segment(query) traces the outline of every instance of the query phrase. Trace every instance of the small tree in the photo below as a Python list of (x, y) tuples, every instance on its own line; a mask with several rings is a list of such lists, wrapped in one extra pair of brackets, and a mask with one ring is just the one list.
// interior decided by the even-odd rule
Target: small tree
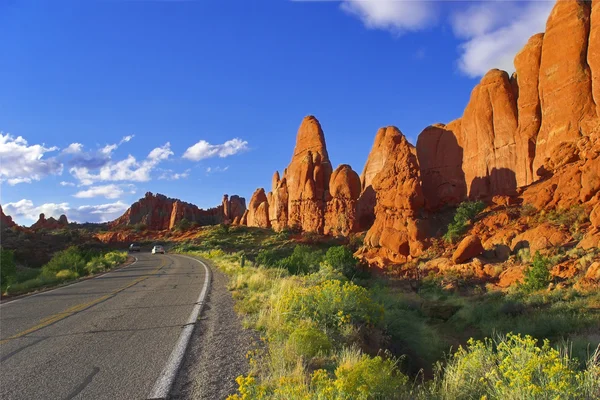
[(522, 286), (525, 291), (532, 292), (546, 288), (551, 279), (551, 275), (549, 269), (550, 262), (548, 258), (541, 256), (538, 250), (535, 255), (531, 266), (528, 267), (525, 271), (525, 275), (524, 282)]
[(444, 236), (444, 239), (448, 242), (455, 242), (466, 230), (470, 221), (481, 212), (485, 209), (485, 205), (482, 201), (470, 202), (466, 201), (461, 203), (457, 209), (452, 222), (448, 226), (447, 232)]
[(13, 278), (16, 273), (16, 270), (13, 251), (4, 249), (0, 249), (0, 284), (4, 286)]
[(341, 272), (345, 276), (350, 279), (356, 274), (358, 261), (354, 256), (350, 249), (345, 246), (335, 246), (328, 249), (325, 256), (325, 261), (335, 270)]

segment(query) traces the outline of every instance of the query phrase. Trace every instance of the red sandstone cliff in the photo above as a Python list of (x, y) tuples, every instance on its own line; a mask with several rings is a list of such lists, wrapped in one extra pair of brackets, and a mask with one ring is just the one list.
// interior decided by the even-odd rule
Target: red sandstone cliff
[(1, 206), (0, 207), (0, 226), (2, 229), (11, 228), (17, 225), (16, 224), (13, 220), (11, 216), (4, 214), (4, 213)]

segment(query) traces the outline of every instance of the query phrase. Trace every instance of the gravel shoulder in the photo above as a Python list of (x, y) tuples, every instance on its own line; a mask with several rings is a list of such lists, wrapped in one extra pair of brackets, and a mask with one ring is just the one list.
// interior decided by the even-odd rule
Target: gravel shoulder
[(173, 387), (170, 398), (175, 399), (224, 399), (229, 395), (235, 393), (237, 389), (236, 377), (243, 374), (247, 373), (249, 366), (245, 356), (255, 341), (255, 334), (250, 330), (243, 329), (242, 320), (234, 311), (234, 301), (226, 286), (229, 278), (215, 267), (211, 261), (202, 259), (212, 270), (212, 281), (210, 290), (198, 324), (193, 334), (180, 371)]

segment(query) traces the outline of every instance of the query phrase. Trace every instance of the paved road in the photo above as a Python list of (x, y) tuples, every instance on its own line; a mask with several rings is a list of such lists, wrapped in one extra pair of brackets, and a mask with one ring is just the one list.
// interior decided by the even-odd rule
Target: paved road
[(0, 305), (0, 399), (146, 399), (173, 350), (197, 300), (206, 276), (204, 267), (195, 260), (175, 255), (153, 255), (140, 253), (137, 263), (105, 275), (52, 291), (6, 303)]

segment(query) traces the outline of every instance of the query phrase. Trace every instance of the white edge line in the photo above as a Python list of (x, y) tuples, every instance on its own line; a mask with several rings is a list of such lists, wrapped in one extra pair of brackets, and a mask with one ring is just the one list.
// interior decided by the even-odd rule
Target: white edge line
[(187, 321), (182, 330), (177, 343), (159, 377), (156, 381), (147, 399), (157, 400), (155, 399), (167, 399), (175, 380), (177, 374), (180, 368), (195, 326), (203, 307), (210, 283), (211, 279), (211, 274), (210, 270), (204, 262), (195, 258), (179, 255), (197, 262), (204, 266), (206, 273), (206, 277), (201, 292), (195, 305)]
[(132, 266), (138, 262), (138, 258), (134, 256), (135, 261), (127, 265), (120, 268), (115, 269), (87, 279), (84, 279), (60, 286), (60, 287), (49, 290), (31, 294), (25, 294), (18, 298), (13, 300), (8, 299), (4, 301), (0, 302), (0, 307), (18, 302), (19, 301), (41, 295), (47, 294), (51, 292), (57, 291), (65, 288), (91, 280), (96, 279), (115, 272)]

